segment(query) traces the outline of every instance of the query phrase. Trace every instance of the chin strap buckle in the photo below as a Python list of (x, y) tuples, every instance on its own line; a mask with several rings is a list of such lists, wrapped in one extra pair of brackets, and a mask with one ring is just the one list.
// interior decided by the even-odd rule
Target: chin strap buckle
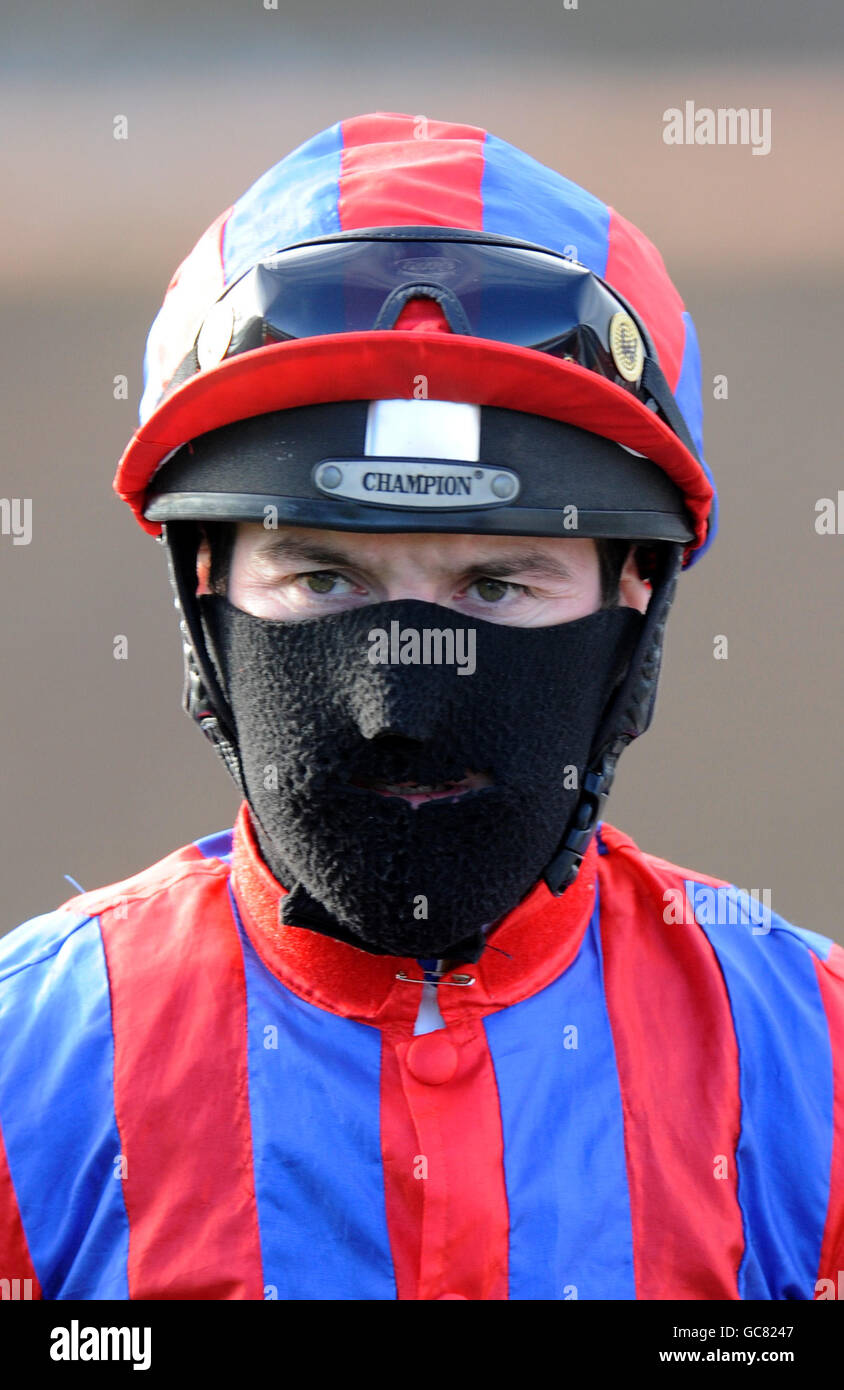
[(609, 779), (606, 772), (587, 771), (584, 775), (580, 798), (576, 809), (574, 824), (566, 836), (561, 850), (550, 863), (544, 874), (545, 882), (554, 896), (559, 896), (574, 882), (602, 814), (609, 792), (608, 783)]

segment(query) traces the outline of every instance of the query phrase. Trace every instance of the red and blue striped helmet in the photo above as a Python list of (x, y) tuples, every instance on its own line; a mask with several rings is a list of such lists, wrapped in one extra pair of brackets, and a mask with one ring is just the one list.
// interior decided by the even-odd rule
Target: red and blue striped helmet
[[(661, 503), (642, 469), (670, 482), (684, 509), (684, 532), (665, 532), (666, 539), (684, 539), (686, 565), (698, 558), (715, 535), (715, 491), (703, 457), (699, 354), (693, 323), (652, 242), (626, 219), (573, 182), (481, 128), (380, 111), (339, 122), (310, 139), (275, 165), (209, 227), (174, 275), (148, 337), (139, 425), (121, 459), (114, 485), (147, 531), (159, 535), (162, 520), (205, 514), (150, 505), (168, 464), (196, 439), (246, 420), (333, 403), (413, 399), (421, 377), (432, 400), (470, 403), (499, 418), (510, 412), (551, 422), (601, 444), (593, 473), (614, 466), (607, 448), (621, 446), (634, 486), (651, 486), (648, 516), (657, 517)], [(591, 304), (598, 334), (585, 322), (551, 342), (545, 327), (518, 332), (463, 312), (473, 296), (451, 294), (436, 273), (437, 289), (422, 285), (441, 320), (422, 314), (406, 293), (392, 318), (365, 319), (315, 296), (312, 316), (285, 318), (291, 265), (307, 278), (313, 268), (366, 251), (373, 266), (395, 237), (426, 237), (450, 240), (449, 257), (471, 253), (493, 284), (500, 255), (518, 257), (536, 279), (507, 304), (552, 303), (554, 294), (543, 295), (543, 274), (563, 280), (580, 305)], [(266, 306), (254, 311), (262, 328), (256, 338), (245, 304), (260, 276), (263, 288), (286, 268), (277, 323)], [(348, 518), (320, 523), (320, 512), (298, 510), (301, 524), (368, 529), (360, 505), (350, 504)], [(482, 527), (476, 512), (448, 529), (531, 530), (526, 512), (517, 525), (496, 523), (489, 506)], [(624, 530), (581, 528), (581, 534), (662, 535), (662, 531)], [(251, 512), (226, 510), (218, 497), (214, 515), (245, 519)], [(405, 527), (394, 515), (388, 530), (420, 528), (418, 509)], [(443, 513), (425, 509), (425, 529), (437, 530)], [(465, 261), (464, 284), (472, 280), (477, 264)]]

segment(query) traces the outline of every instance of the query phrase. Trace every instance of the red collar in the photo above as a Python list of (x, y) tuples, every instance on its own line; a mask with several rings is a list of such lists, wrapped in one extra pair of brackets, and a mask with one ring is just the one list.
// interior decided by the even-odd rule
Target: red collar
[[(415, 959), (376, 955), (310, 930), (280, 924), (278, 903), (286, 894), (261, 857), (249, 819), (247, 803), (243, 801), (233, 831), (232, 886), (245, 932), (267, 968), (298, 995), (331, 1012), (402, 1033), (412, 1032), (420, 1000), (420, 984), (396, 978), (402, 972), (413, 981), (421, 981), (422, 971)], [(500, 1009), (537, 993), (565, 970), (577, 954), (594, 905), (598, 850), (593, 838), (575, 882), (561, 897), (554, 897), (543, 882), (538, 883), (489, 935), (487, 947), (477, 964), (456, 966), (442, 977), (437, 1000), (447, 1025)]]

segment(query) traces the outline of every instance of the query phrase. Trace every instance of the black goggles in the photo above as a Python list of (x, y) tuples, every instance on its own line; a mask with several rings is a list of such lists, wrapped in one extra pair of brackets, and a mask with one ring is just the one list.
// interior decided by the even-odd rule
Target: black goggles
[(451, 228), (402, 227), (364, 229), (307, 241), (281, 251), (252, 267), (229, 287), (211, 309), (199, 330), (194, 347), (169, 384), (171, 390), (193, 375), (237, 355), (276, 342), (324, 335), (392, 329), (406, 304), (415, 299), (431, 299), (440, 306), (452, 332), (530, 348), (579, 364), (630, 392), (664, 418), (696, 457), (696, 450), (659, 365), (655, 348), (646, 328), (623, 297), (587, 267), (549, 249), (492, 234)]

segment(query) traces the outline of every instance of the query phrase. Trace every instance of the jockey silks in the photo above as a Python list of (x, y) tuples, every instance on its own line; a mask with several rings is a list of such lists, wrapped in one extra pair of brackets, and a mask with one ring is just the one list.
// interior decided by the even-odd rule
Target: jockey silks
[(79, 895), (0, 939), (0, 1271), (28, 1297), (52, 1300), (803, 1300), (835, 1298), (844, 1259), (844, 950), (772, 913), (763, 934), (737, 912), (739, 889), (647, 854), (605, 821), (588, 846), (576, 881), (559, 897), (541, 881), (497, 927), (478, 963), (445, 973), (437, 989), (444, 1027), (417, 1035), (421, 969), (415, 959), (371, 954), (325, 935), (279, 927), (281, 891), (263, 861), (244, 802), (234, 828), (181, 847), (129, 879)]
[[(235, 722), (248, 802), (265, 862), (288, 894), (282, 901), (283, 921), (335, 937), (377, 954), (478, 960), (485, 945), (483, 928), (511, 910), (535, 883), (559, 844), (575, 805), (594, 735), (610, 695), (624, 673), (644, 618), (630, 608), (610, 609), (555, 626), (524, 628), (464, 616), (440, 605), (410, 599), (374, 604), (309, 620), (271, 621), (242, 612), (219, 595), (200, 598), (208, 645), (216, 659)], [(455, 793), (416, 805), (382, 789), (455, 787)]]

